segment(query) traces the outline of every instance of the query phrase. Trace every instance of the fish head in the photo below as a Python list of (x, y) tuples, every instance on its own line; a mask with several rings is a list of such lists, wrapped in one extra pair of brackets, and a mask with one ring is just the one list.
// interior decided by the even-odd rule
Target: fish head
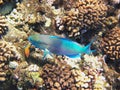
[(28, 39), (31, 43), (50, 43), (50, 39), (51, 41), (50, 36), (50, 35), (39, 34), (36, 34), (29, 36)]
[(36, 42), (37, 42), (41, 39), (40, 38), (39, 34), (34, 34), (36, 35), (32, 35), (28, 37), (28, 39), (31, 43)]
[(44, 50), (49, 47), (49, 45), (51, 41), (49, 39), (50, 36), (48, 35), (39, 34), (35, 34), (30, 36), (29, 35), (28, 39), (31, 44), (37, 48)]

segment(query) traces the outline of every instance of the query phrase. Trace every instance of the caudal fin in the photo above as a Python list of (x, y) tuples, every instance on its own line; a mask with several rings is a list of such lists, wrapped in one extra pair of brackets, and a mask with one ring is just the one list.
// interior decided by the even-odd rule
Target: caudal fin
[(85, 52), (86, 54), (90, 54), (96, 51), (97, 50), (91, 50), (91, 46), (92, 44), (96, 39), (96, 37), (93, 39), (92, 40), (89, 44), (85, 46)]

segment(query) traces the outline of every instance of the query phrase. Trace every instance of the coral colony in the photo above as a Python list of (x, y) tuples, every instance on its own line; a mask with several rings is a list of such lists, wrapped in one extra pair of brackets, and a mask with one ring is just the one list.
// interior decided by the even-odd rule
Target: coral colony
[(0, 0), (0, 90), (120, 90), (120, 28), (120, 0)]
[(5, 22), (5, 17), (4, 16), (0, 16), (0, 37), (6, 33), (7, 29), (6, 20)]

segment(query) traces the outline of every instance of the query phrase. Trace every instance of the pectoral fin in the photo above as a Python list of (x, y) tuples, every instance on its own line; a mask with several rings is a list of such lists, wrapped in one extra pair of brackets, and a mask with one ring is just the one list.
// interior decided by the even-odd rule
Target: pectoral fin
[(44, 52), (43, 56), (43, 60), (45, 60), (46, 59), (48, 55), (52, 56), (50, 51), (47, 49), (45, 49)]

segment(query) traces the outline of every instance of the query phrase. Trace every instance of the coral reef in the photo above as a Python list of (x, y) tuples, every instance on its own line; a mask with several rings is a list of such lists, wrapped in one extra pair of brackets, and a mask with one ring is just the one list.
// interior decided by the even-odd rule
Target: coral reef
[[(114, 90), (118, 90), (120, 81), (120, 27), (119, 29), (120, 24), (118, 23), (120, 20), (120, 0), (0, 0), (0, 38), (1, 36), (0, 43), (0, 90), (60, 90), (109, 90), (113, 89)], [(24, 49), (29, 42), (28, 40), (28, 36), (36, 33), (54, 35), (64, 37), (69, 37), (85, 45), (91, 40), (93, 36), (96, 36), (99, 41), (100, 37), (100, 42), (95, 40), (92, 46), (92, 49), (96, 48), (97, 53), (95, 52), (89, 55), (82, 55), (81, 58), (75, 58), (75, 59), (64, 56), (50, 55), (52, 54), (46, 56), (43, 62), (43, 51), (38, 49), (33, 46), (29, 47), (30, 53), (29, 57), (25, 57)], [(110, 67), (107, 62), (113, 62), (115, 67)], [(106, 55), (108, 60), (103, 61), (103, 55)], [(101, 52), (97, 51), (100, 48)]]
[(107, 54), (107, 57), (111, 60), (116, 60), (120, 59), (120, 28), (116, 28), (118, 27), (114, 28), (113, 29), (106, 32), (105, 33), (100, 41), (102, 41), (100, 43), (100, 47), (102, 51), (106, 56)]
[(80, 69), (73, 69), (72, 72), (75, 78), (76, 86), (77, 87), (81, 90), (82, 89), (89, 89), (100, 90), (98, 89), (103, 90), (108, 90), (106, 89), (110, 88), (109, 84), (106, 79), (103, 72), (103, 68), (101, 67), (103, 67), (101, 61), (99, 61), (100, 59), (100, 57), (95, 56), (97, 57), (86, 55), (85, 54), (83, 61), (80, 62)]
[(36, 8), (34, 7), (29, 8), (31, 7), (27, 7), (27, 2), (24, 6), (24, 2), (20, 4), (20, 3), (17, 4), (17, 8), (13, 10), (11, 14), (7, 16), (9, 22), (16, 25), (16, 26), (19, 25), (24, 25), (26, 23), (30, 23), (28, 24), (39, 22), (37, 23), (41, 22), (39, 21), (44, 22), (45, 18), (44, 20), (44, 17), (43, 17), (38, 13), (33, 10), (29, 10), (27, 9)]
[(93, 30), (97, 29), (96, 30), (100, 28), (105, 26), (104, 23), (105, 19), (107, 15), (108, 7), (105, 3), (104, 1), (100, 0), (81, 0), (77, 1), (74, 5), (74, 8), (72, 8), (68, 11), (66, 11), (64, 16), (63, 16), (58, 19), (56, 19), (56, 27), (58, 32), (63, 32), (67, 34), (68, 34), (69, 37), (73, 37), (78, 35), (80, 34), (80, 30), (85, 29), (83, 30), (88, 30), (95, 29)]
[(77, 90), (77, 88), (75, 86), (74, 82), (74, 78), (72, 74), (71, 69), (69, 65), (65, 64), (63, 64), (63, 63), (58, 65), (56, 64), (57, 65), (53, 64), (55, 65), (49, 64), (44, 65), (43, 70), (42, 78), (43, 78), (45, 86), (47, 90), (63, 90), (64, 88), (64, 90), (68, 89)]
[(74, 3), (78, 0), (68, 0), (70, 1), (66, 0), (61, 0), (63, 1), (59, 0), (53, 0), (51, 5), (55, 6), (56, 9), (57, 7), (57, 9), (61, 7), (63, 7), (65, 11), (66, 10), (70, 10), (74, 5)]
[(117, 83), (120, 83), (119, 76), (120, 78), (120, 73), (116, 72), (115, 70), (110, 68), (105, 61), (105, 58), (100, 58), (100, 60), (102, 64), (105, 74), (107, 81), (110, 83), (111, 87), (112, 90), (114, 89), (118, 90), (116, 89), (120, 88), (120, 85)]
[(0, 16), (0, 37), (6, 33), (7, 29), (6, 21), (4, 16)]
[(40, 89), (38, 88), (42, 87), (43, 83), (43, 79), (41, 78), (42, 70), (41, 72), (42, 69), (38, 66), (35, 64), (28, 65), (28, 63), (26, 62), (22, 62), (14, 71), (11, 78), (12, 78), (12, 83), (16, 86), (17, 86), (18, 89), (21, 88), (25, 90), (27, 90), (33, 88)]
[(17, 50), (15, 46), (10, 43), (9, 43), (5, 41), (0, 41), (0, 81), (5, 81), (6, 79), (6, 74), (9, 69), (8, 65), (10, 61), (16, 61), (20, 60), (21, 57)]
[(39, 22), (37, 23), (41, 22), (39, 21), (44, 22), (45, 19), (42, 19), (45, 17), (41, 17), (43, 16), (39, 13), (40, 11), (39, 10), (43, 11), (44, 13), (43, 9), (45, 9), (41, 6), (42, 4), (38, 1), (40, 0), (34, 0), (28, 1), (30, 0), (24, 0), (22, 3), (17, 5), (18, 6), (17, 9), (18, 10), (22, 13), (23, 17), (22, 18), (26, 21), (24, 22), (33, 23)]
[(94, 70), (90, 69), (89, 70), (87, 69), (83, 69), (85, 70), (81, 71), (77, 69), (73, 69), (72, 73), (73, 73), (75, 77), (76, 87), (79, 89), (77, 90), (86, 89), (90, 89), (99, 90), (103, 90), (109, 86), (106, 85), (109, 85), (106, 80), (104, 76), (102, 76), (102, 74)]
[[(8, 24), (9, 22), (12, 26), (13, 25), (20, 30), (24, 31), (28, 33), (29, 33), (31, 29), (32, 32), (37, 31), (35, 32), (40, 32), (44, 33), (43, 32), (45, 33), (46, 28), (48, 28), (51, 26), (52, 20), (54, 15), (52, 10), (49, 5), (47, 5), (44, 1), (40, 2), (39, 0), (24, 0), (20, 3), (17, 3), (17, 7), (14, 9), (13, 10), (8, 16), (7, 14), (7, 18)], [(48, 29), (47, 31), (49, 31)]]
[[(24, 43), (24, 40), (26, 40), (28, 36), (26, 32), (15, 27), (13, 27), (15, 26), (9, 23), (7, 23), (9, 30), (6, 34), (5, 36), (4, 34), (4, 39), (7, 41), (11, 41), (13, 43), (17, 43), (21, 44)], [(24, 30), (25, 30), (25, 29), (24, 28)], [(27, 28), (27, 30), (28, 30), (28, 29)], [(22, 46), (23, 45), (21, 45), (21, 46)]]
[[(106, 89), (110, 88), (109, 84), (106, 79), (104, 75), (102, 67), (102, 63), (97, 61), (99, 59), (98, 57), (90, 56), (86, 55), (85, 57), (84, 55), (85, 60), (80, 62), (82, 63), (78, 65), (80, 65), (79, 68), (76, 69), (75, 67), (73, 68), (67, 64), (63, 61), (58, 61), (57, 64), (45, 64), (43, 67), (43, 71), (42, 78), (43, 78), (46, 89), (57, 90), (71, 89), (74, 90), (90, 89), (99, 90), (97, 89), (102, 90), (108, 90)], [(93, 64), (95, 65), (92, 65)]]

